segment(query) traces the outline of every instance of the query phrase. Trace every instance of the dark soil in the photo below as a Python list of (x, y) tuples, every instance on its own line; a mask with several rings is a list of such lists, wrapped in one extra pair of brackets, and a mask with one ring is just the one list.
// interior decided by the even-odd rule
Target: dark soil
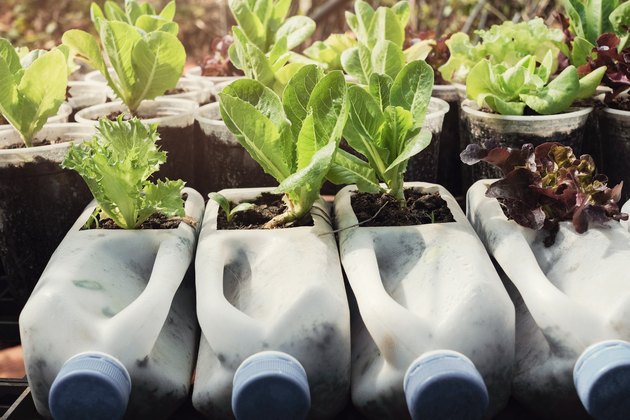
[[(256, 206), (248, 210), (236, 213), (230, 223), (227, 222), (227, 218), (224, 212), (220, 208), (217, 220), (217, 228), (220, 230), (260, 229), (266, 223), (274, 217), (282, 213), (286, 210), (286, 206), (282, 199), (283, 195), (279, 194), (263, 193), (252, 202)], [(287, 226), (283, 226), (280, 228), (290, 227), (313, 226), (313, 220), (309, 212), (303, 217)], [(232, 209), (236, 204), (230, 203)]]
[(610, 107), (614, 109), (626, 111), (630, 111), (630, 97), (618, 98), (620, 97), (616, 98), (610, 103)]
[(134, 117), (140, 117), (136, 115), (131, 114), (120, 111), (114, 111), (104, 116), (106, 118), (112, 121), (116, 121), (119, 116), (123, 114), (123, 120), (126, 121), (130, 120)]
[[(150, 229), (174, 229), (178, 227), (183, 220), (180, 218), (173, 218), (157, 213), (150, 217), (137, 228), (141, 230)], [(99, 220), (98, 226), (93, 225), (89, 227), (83, 227), (82, 230), (98, 229), (117, 230), (121, 229), (111, 218), (105, 218), (107, 219)]]
[(172, 88), (174, 89), (170, 89), (165, 92), (165, 95), (171, 95), (180, 94), (188, 92), (189, 91), (183, 88)]
[[(57, 138), (57, 139), (53, 141), (47, 140), (49, 139), (39, 140), (34, 140), (32, 143), (32, 147), (49, 145), (53, 144), (57, 144), (62, 142), (62, 138)], [(5, 147), (2, 149), (20, 149), (27, 148), (27, 146), (22, 142), (18, 142), (20, 143), (15, 143)]]
[(7, 120), (1, 115), (0, 116), (0, 125), (4, 125), (9, 124)]
[(406, 208), (401, 207), (396, 199), (390, 195), (358, 192), (352, 196), (351, 203), (359, 223), (369, 220), (360, 226), (406, 226), (437, 223), (453, 222), (454, 219), (446, 201), (442, 199), (439, 193), (424, 193), (416, 189), (410, 188), (405, 190)]

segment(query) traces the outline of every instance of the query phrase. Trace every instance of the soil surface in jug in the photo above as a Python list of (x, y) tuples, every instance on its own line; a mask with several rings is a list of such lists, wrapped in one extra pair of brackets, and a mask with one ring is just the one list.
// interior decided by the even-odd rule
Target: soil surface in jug
[[(282, 199), (283, 195), (279, 194), (263, 193), (252, 202), (255, 206), (245, 211), (237, 212), (229, 223), (224, 211), (220, 209), (217, 220), (217, 226), (219, 230), (259, 229), (266, 223), (274, 217), (283, 213), (287, 209), (286, 205)], [(289, 225), (279, 227), (281, 228), (290, 227), (313, 226), (313, 220), (309, 212), (305, 216)], [(230, 202), (230, 209), (239, 203), (231, 203)]]
[(361, 226), (405, 226), (425, 224), (453, 222), (454, 218), (449, 208), (438, 192), (432, 193), (426, 193), (410, 188), (405, 190), (406, 207), (401, 207), (398, 201), (391, 195), (358, 192), (353, 195), (351, 203), (354, 211)]

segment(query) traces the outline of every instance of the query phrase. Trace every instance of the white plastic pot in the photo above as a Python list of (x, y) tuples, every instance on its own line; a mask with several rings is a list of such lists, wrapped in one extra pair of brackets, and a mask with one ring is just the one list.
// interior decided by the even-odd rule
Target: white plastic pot
[(214, 84), (215, 89), (217, 94), (221, 92), (223, 88), (235, 80), (245, 78), (245, 76), (201, 76), (201, 66), (195, 66), (190, 69), (185, 73), (185, 77), (192, 79), (208, 81)]
[(352, 399), (355, 406), (367, 417), (373, 419), (438, 419), (457, 418), (478, 419), (495, 415), (507, 403), (510, 392), (514, 351), (514, 308), (485, 250), (452, 195), (439, 185), (424, 183), (406, 183), (405, 187), (420, 189), (424, 192), (439, 192), (453, 214), (455, 222), (399, 227), (357, 227), (358, 220), (352, 208), (351, 198), (357, 187), (349, 185), (340, 191), (335, 198), (335, 213), (342, 264), (358, 305), (359, 315), (353, 325), (352, 354)]
[[(20, 317), (20, 330), (27, 375), (37, 411), (42, 415), (60, 420), (82, 418), (101, 419), (139, 418), (166, 419), (188, 396), (196, 349), (197, 327), (194, 310), (194, 293), (192, 278), (184, 279), (193, 258), (198, 230), (182, 222), (177, 229), (153, 230), (80, 230), (96, 208), (93, 202), (77, 220), (55, 252)], [(186, 189), (186, 214), (197, 221), (202, 217), (204, 206), (202, 197), (192, 189)]]
[[(577, 156), (581, 154), (586, 121), (594, 108), (573, 108), (565, 113), (554, 115), (517, 116), (503, 115), (481, 111), (475, 101), (466, 100), (462, 102), (461, 111), (462, 125), (460, 133), (462, 137), (461, 142), (463, 148), (472, 143), (483, 145), (490, 141), (497, 141), (503, 146), (518, 148), (527, 143), (537, 146), (545, 142), (558, 142), (571, 147)], [(464, 189), (479, 179), (497, 178), (502, 176), (501, 171), (483, 161), (467, 170), (469, 179), (465, 182)]]
[[(189, 100), (168, 98), (142, 102), (137, 113), (144, 123), (158, 123), (158, 131), (161, 139), (157, 144), (168, 153), (166, 162), (161, 167), (156, 176), (160, 178), (181, 179), (194, 186), (194, 127), (195, 113), (199, 106), (197, 103)], [(86, 108), (78, 112), (74, 118), (79, 122), (93, 124), (97, 124), (98, 119), (114, 113), (127, 113), (128, 111), (122, 102), (118, 101)]]
[[(57, 114), (53, 116), (48, 118), (46, 124), (54, 124), (67, 123), (68, 119), (72, 112), (72, 107), (67, 102), (63, 102), (60, 106)], [(8, 123), (4, 124), (0, 124), (0, 132), (6, 130), (10, 131), (14, 131), (14, 128)]]
[(211, 103), (200, 108), (197, 113), (196, 120), (195, 147), (195, 173), (196, 187), (205, 197), (208, 193), (227, 188), (262, 187), (277, 185), (277, 181), (272, 177), (264, 172), (260, 166), (238, 142), (222, 120), (218, 103)]
[[(84, 80), (88, 82), (92, 82), (101, 84), (105, 86), (107, 98), (113, 101), (118, 100), (118, 99), (112, 88), (110, 88), (107, 83), (107, 80), (99, 70), (95, 70), (90, 72), (85, 75)], [(108, 71), (112, 77), (116, 77), (115, 72), (111, 67)]]
[(489, 252), (505, 274), (508, 289), (517, 309), (515, 376), (512, 389), (515, 398), (539, 416), (550, 419), (566, 418), (577, 419), (590, 418), (584, 408), (595, 418), (611, 420), (624, 419), (630, 417), (630, 345), (630, 279), (628, 275), (628, 262), (630, 258), (630, 232), (617, 222), (611, 221), (608, 228), (591, 227), (586, 233), (578, 234), (570, 222), (562, 222), (554, 245), (545, 247), (543, 242), (547, 234), (522, 227), (507, 219), (496, 200), (484, 196), (491, 180), (485, 180), (474, 183), (467, 195), (468, 217)]
[(176, 86), (176, 88), (184, 90), (182, 93), (166, 94), (157, 98), (158, 99), (184, 99), (191, 100), (201, 105), (209, 104), (216, 95), (214, 87), (214, 83), (208, 80), (204, 80), (203, 78), (193, 79), (185, 77), (181, 77)]
[[(202, 332), (193, 395), (193, 404), (197, 410), (212, 419), (231, 419), (235, 414), (238, 419), (304, 419), (332, 419), (346, 405), (350, 383), (350, 332), (349, 311), (337, 249), (331, 226), (322, 217), (327, 205), (319, 199), (313, 211), (314, 226), (296, 227), (271, 230), (217, 230), (218, 205), (210, 199), (207, 206), (196, 256), (197, 313)], [(234, 202), (252, 200), (267, 189), (221, 190), (223, 195)]]
[(11, 292), (20, 305), (26, 301), (48, 261), (57, 246), (92, 197), (82, 178), (74, 171), (62, 169), (60, 166), (72, 142), (79, 143), (93, 134), (95, 127), (73, 123), (47, 124), (35, 135), (34, 144), (46, 140), (52, 144), (25, 148), (6, 148), (23, 142), (19, 135), (14, 129), (0, 131), (0, 256)]
[(86, 81), (69, 81), (68, 85), (70, 97), (68, 98), (68, 102), (74, 113), (84, 108), (91, 106), (105, 103), (107, 100), (107, 92), (105, 87), (101, 83)]

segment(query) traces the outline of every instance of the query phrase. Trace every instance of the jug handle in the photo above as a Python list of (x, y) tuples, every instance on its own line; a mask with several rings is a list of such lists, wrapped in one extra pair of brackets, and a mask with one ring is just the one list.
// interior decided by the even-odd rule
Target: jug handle
[(244, 313), (230, 303), (224, 295), (223, 284), (223, 275), (225, 266), (231, 253), (236, 252), (236, 247), (225, 243), (217, 236), (208, 239), (212, 246), (206, 246), (203, 253), (197, 252), (195, 264), (196, 269), (197, 313), (202, 332), (215, 353), (227, 356), (234, 355), (237, 350), (241, 359), (261, 350), (261, 345), (264, 340), (265, 330), (262, 323)]
[[(341, 259), (349, 281), (357, 300), (359, 311), (366, 327), (380, 351), (388, 363), (404, 371), (408, 368), (409, 364), (425, 351), (432, 341), (432, 332), (428, 323), (395, 301), (384, 288), (379, 269), (372, 238), (369, 232), (359, 228), (340, 232), (340, 239)], [(362, 273), (359, 277), (351, 273)], [(352, 240), (348, 240), (348, 235), (352, 235)]]
[[(610, 337), (610, 330), (601, 319), (584, 306), (571, 300), (549, 280), (541, 269), (527, 239), (521, 230), (514, 223), (506, 219), (498, 203), (484, 197), (484, 203), (473, 208), (478, 231), (486, 232), (485, 245), (517, 288), (524, 300), (530, 313), (546, 337), (548, 332), (559, 329), (570, 338), (569, 343), (576, 352), (580, 352), (590, 344), (605, 336)], [(547, 337), (551, 346), (556, 341)]]
[(160, 243), (150, 278), (143, 292), (130, 304), (110, 320), (105, 329), (108, 333), (107, 342), (109, 346), (118, 346), (119, 350), (111, 354), (128, 354), (131, 348), (137, 360), (142, 360), (151, 353), (170, 312), (173, 299), (188, 270), (193, 254), (195, 243), (195, 234), (193, 228), (183, 224)]

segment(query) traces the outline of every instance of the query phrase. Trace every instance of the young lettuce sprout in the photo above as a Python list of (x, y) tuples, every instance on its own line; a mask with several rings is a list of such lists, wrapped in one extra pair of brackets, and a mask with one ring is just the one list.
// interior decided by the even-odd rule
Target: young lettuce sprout
[(233, 208), (230, 208), (230, 203), (228, 199), (224, 196), (218, 193), (212, 192), (207, 196), (211, 199), (219, 204), (219, 205), (226, 215), (227, 221), (229, 223), (237, 213), (251, 209), (254, 205), (250, 203), (244, 202), (237, 205)]
[(325, 75), (314, 65), (306, 65), (298, 71), (286, 86), (282, 99), (270, 89), (255, 80), (238, 80), (225, 87), (220, 96), (220, 110), (226, 125), (239, 142), (267, 173), (273, 176), (280, 184), (276, 191), (284, 193), (287, 210), (266, 223), (264, 228), (273, 228), (293, 222), (307, 213), (319, 196), (319, 192), (334, 159), (347, 117), (346, 86), (343, 74), (338, 70)]
[(27, 147), (31, 147), (33, 137), (44, 125), (49, 117), (54, 116), (65, 99), (67, 83), (68, 69), (66, 56), (63, 51), (58, 48), (36, 55), (26, 55), (23, 65), (18, 54), (11, 44), (5, 38), (0, 38), (0, 112), (7, 121), (18, 131), (22, 140)]
[(551, 52), (548, 52), (540, 66), (536, 67), (536, 60), (534, 56), (527, 56), (520, 60), (515, 66), (511, 67), (502, 64), (492, 65), (486, 58), (473, 67), (468, 76), (466, 85), (468, 97), (476, 101), (481, 109), (484, 105), (503, 115), (523, 115), (526, 107), (542, 115), (557, 114), (566, 111), (576, 100), (590, 98), (595, 92), (606, 70), (605, 66), (599, 68), (580, 79), (575, 66), (569, 66), (554, 79), (550, 81), (553, 59)]
[(159, 150), (156, 143), (159, 139), (157, 124), (145, 125), (135, 118), (125, 122), (120, 115), (116, 122), (101, 118), (97, 127), (97, 133), (92, 139), (71, 147), (61, 167), (75, 170), (83, 177), (98, 204), (96, 212), (100, 219), (111, 218), (119, 228), (133, 229), (138, 227), (151, 216), (157, 213), (167, 216), (185, 217), (184, 205), (181, 193), (184, 184), (182, 180), (173, 181), (169, 180), (152, 183), (148, 179), (166, 159), (166, 153)]
[[(107, 7), (105, 16), (97, 6), (92, 8), (92, 18), (101, 40), (102, 50), (94, 36), (82, 30), (68, 30), (62, 37), (63, 43), (91, 66), (101, 72), (114, 92), (125, 104), (131, 113), (135, 113), (143, 100), (152, 99), (162, 94), (176, 85), (182, 73), (186, 57), (184, 47), (176, 36), (178, 30), (177, 25), (170, 21), (174, 12), (174, 5), (165, 7), (160, 16), (142, 14), (144, 10), (132, 0), (126, 3), (128, 10), (124, 16), (116, 12), (114, 6)], [(115, 75), (111, 75), (105, 62), (110, 62)], [(128, 23), (135, 17), (134, 23)]]
[[(433, 87), (434, 76), (431, 67), (423, 61), (419, 60), (406, 65), (393, 81), (389, 76), (382, 74), (372, 74), (367, 90), (357, 85), (348, 88), (349, 105), (349, 117), (344, 130), (344, 137), (352, 148), (366, 158), (367, 162), (342, 150), (338, 150), (335, 161), (327, 178), (336, 184), (356, 184), (361, 191), (388, 193), (397, 199), (402, 207), (406, 206), (404, 195), (404, 175), (409, 159), (427, 147), (431, 140), (431, 132), (423, 127)], [(379, 180), (386, 184), (386, 189), (379, 186)]]

